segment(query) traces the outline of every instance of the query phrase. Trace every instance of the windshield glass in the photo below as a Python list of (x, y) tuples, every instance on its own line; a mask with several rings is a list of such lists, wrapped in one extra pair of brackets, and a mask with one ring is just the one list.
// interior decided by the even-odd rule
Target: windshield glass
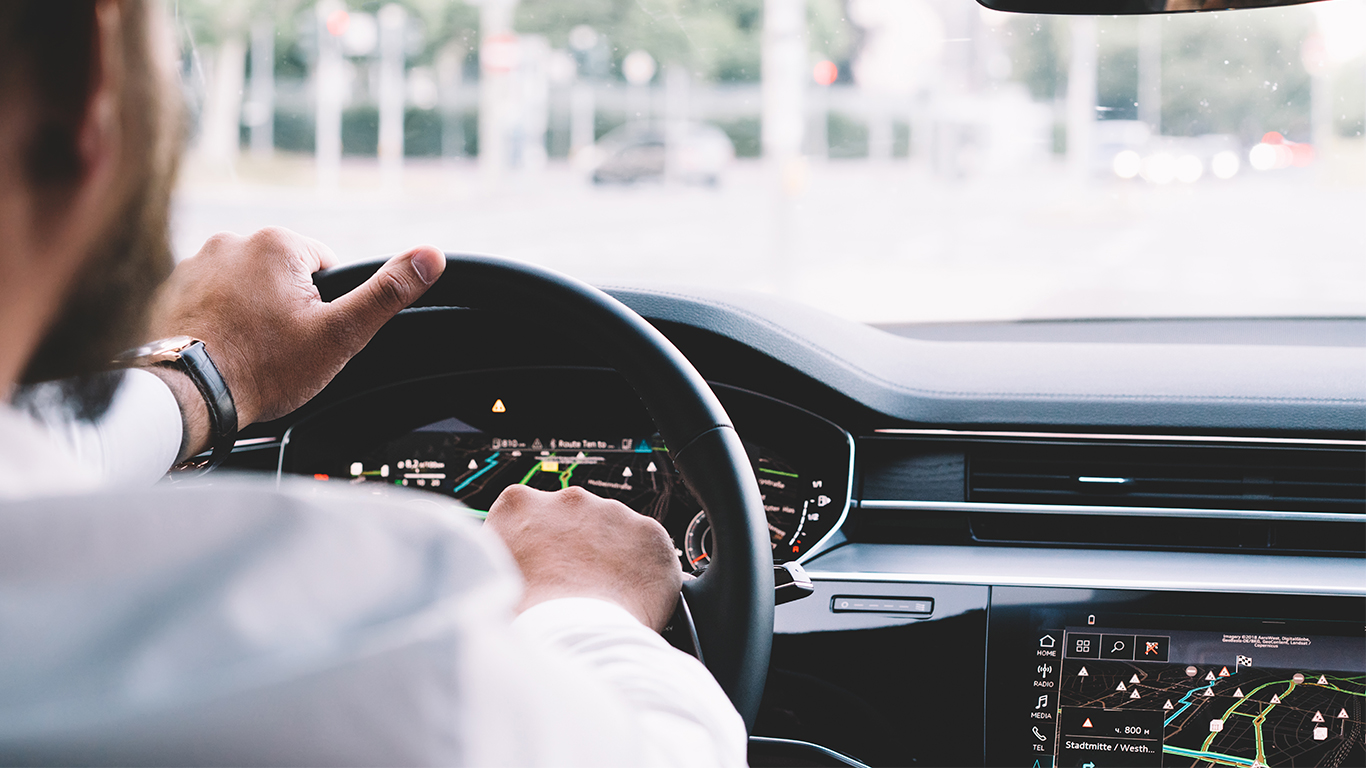
[(1366, 305), (1366, 0), (1338, 0), (1280, 9), (1134, 17), (1025, 16), (991, 12), (968, 0), (457, 0), (276, 2), (179, 0), (174, 5), (193, 131), (174, 206), (174, 242), (178, 257), (191, 256), (211, 233), (281, 225), (324, 241), (348, 262), (430, 243), (449, 251), (497, 253), (542, 264), (598, 284), (662, 284), (772, 292), (859, 321), (881, 323), (1052, 318), (1364, 315)]

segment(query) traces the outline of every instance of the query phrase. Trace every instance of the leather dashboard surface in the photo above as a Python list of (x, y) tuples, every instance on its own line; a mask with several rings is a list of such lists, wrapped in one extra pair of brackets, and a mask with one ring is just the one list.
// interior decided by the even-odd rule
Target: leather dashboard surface
[(792, 302), (761, 294), (673, 290), (642, 286), (600, 286), (648, 319), (686, 325), (740, 342), (893, 419), (930, 424), (1026, 424), (1303, 433), (1359, 433), (1366, 429), (1366, 351), (1359, 347), (1196, 344), (940, 341), (901, 337)]

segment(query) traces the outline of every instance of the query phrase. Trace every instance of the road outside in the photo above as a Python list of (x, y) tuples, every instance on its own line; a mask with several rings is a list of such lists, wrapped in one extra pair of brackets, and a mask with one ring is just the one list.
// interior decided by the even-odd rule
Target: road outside
[(892, 322), (1087, 317), (1184, 316), (1310, 316), (1366, 314), (1366, 189), (1360, 178), (1361, 150), (1353, 146), (1335, 175), (1315, 168), (1243, 173), (1230, 180), (1165, 185), (1101, 178), (1084, 185), (1069, 179), (1061, 166), (1021, 175), (949, 180), (904, 162), (834, 161), (809, 165), (786, 211), (779, 211), (779, 195), (757, 161), (738, 163), (716, 188), (651, 185), (598, 188), (564, 164), (485, 189), (473, 163), (408, 162), (401, 190), (382, 193), (375, 159), (355, 159), (342, 165), (340, 189), (326, 194), (314, 187), (311, 157), (280, 156), (264, 165), (244, 158), (231, 181), (187, 168), (175, 200), (173, 245), (179, 259), (192, 255), (209, 235), (222, 230), (245, 233), (267, 225), (284, 226), (324, 241), (348, 263), (427, 242), (447, 250), (494, 253), (538, 263), (599, 284), (654, 283), (773, 292), (857, 321)]

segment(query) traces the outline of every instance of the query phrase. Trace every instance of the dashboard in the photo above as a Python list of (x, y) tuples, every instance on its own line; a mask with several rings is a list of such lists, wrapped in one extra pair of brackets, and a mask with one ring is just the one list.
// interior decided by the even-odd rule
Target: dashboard
[[(1279, 320), (1276, 343), (1257, 343), (1257, 320), (1207, 339), (1165, 320), (1160, 333), (1038, 330), (873, 329), (763, 296), (619, 287), (608, 290), (660, 328), (706, 376), (739, 429), (764, 497), (775, 562), (799, 561), (813, 581), (813, 595), (777, 607), (771, 667), (755, 733), (771, 744), (813, 744), (871, 766), (1366, 765), (1366, 320), (1335, 321), (1329, 340)], [(705, 568), (710, 547), (704, 524), (637, 398), (573, 333), (470, 310), (419, 307), (400, 314), (315, 401), (288, 418), (244, 432), (231, 464), (349, 484), (374, 494), (405, 486), (461, 500), (477, 516), (512, 482), (548, 489), (579, 485), (660, 520), (673, 537), (683, 568)], [(813, 753), (779, 759), (751, 752), (752, 765), (825, 765)]]

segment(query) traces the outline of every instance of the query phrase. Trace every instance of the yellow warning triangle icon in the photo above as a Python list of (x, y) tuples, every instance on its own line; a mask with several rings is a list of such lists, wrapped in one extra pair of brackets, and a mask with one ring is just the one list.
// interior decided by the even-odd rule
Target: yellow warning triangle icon
[(1091, 722), (1090, 718), (1087, 718), (1082, 725), (1083, 728), (1093, 728), (1092, 722)]
[(492, 407), (491, 411), (494, 413), (502, 413), (506, 412), (506, 407), (501, 399), (496, 399)]

